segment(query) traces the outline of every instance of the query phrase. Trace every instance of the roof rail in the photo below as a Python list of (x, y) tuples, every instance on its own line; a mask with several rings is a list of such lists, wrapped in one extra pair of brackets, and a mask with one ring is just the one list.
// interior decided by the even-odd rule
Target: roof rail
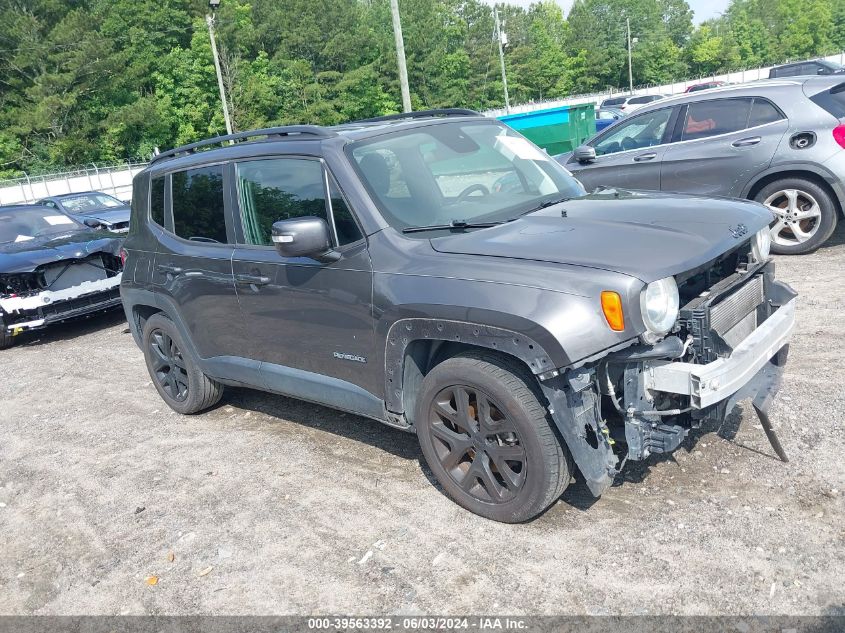
[(334, 131), (315, 125), (292, 125), (239, 132), (234, 134), (219, 136), (189, 144), (172, 149), (153, 156), (150, 160), (150, 164), (166, 158), (192, 153), (201, 148), (231, 142), (235, 142), (257, 137), (265, 137), (269, 138), (296, 135), (317, 138), (330, 138), (338, 135)]
[(469, 109), (459, 108), (445, 108), (443, 109), (433, 109), (402, 113), (382, 116), (355, 121), (350, 123), (360, 123), (379, 122), (397, 120), (436, 117), (463, 116), (482, 116), (477, 112)]

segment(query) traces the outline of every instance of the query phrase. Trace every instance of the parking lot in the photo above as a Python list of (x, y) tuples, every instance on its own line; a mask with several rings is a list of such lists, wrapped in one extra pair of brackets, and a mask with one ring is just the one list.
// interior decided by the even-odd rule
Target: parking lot
[(845, 556), (845, 438), (845, 337), (841, 336), (845, 303), (845, 231), (841, 230), (814, 255), (778, 259), (779, 274), (801, 293), (798, 323), (782, 390), (771, 415), (791, 463), (778, 462), (748, 404), (721, 429), (708, 428), (692, 437), (672, 456), (627, 466), (616, 485), (596, 502), (578, 481), (548, 513), (526, 525), (500, 525), (468, 513), (444, 497), (431, 480), (412, 435), (322, 407), (247, 390), (229, 388), (221, 404), (206, 414), (184, 418), (170, 411), (159, 398), (119, 312), (33, 334), (2, 354), (0, 464), (0, 612), (8, 614), (76, 614), (511, 613), (844, 614), (842, 561)]

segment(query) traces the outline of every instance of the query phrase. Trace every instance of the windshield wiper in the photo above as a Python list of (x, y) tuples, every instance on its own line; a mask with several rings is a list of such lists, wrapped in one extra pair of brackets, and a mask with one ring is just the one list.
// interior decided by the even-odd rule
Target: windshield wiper
[(412, 233), (433, 230), (461, 229), (480, 228), (487, 228), (499, 225), (503, 223), (502, 221), (484, 222), (470, 222), (462, 220), (451, 220), (449, 224), (445, 224), (422, 226), (411, 226), (402, 229), (402, 233)]

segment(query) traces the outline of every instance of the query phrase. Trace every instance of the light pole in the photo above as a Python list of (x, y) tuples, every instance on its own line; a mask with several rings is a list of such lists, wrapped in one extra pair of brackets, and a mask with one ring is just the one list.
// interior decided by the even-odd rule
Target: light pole
[(628, 59), (629, 90), (632, 95), (633, 93), (632, 63), (632, 45), (638, 43), (638, 38), (631, 38), (630, 19), (626, 17), (627, 37)]
[(494, 5), (494, 13), (496, 37), (498, 44), (502, 78), (503, 84), (506, 113), (510, 113), (509, 99), (503, 46), (507, 43), (506, 36), (501, 30), (497, 6)]
[(206, 21), (208, 26), (212, 52), (218, 85), (223, 111), (227, 134), (231, 135), (233, 131), (223, 80), (221, 68), (219, 60), (214, 31), (214, 22), (215, 10), (219, 7), (221, 0), (209, 0), (210, 13), (206, 17)]
[(401, 92), (403, 107), (403, 112), (412, 112), (409, 88), (403, 38), (399, 11), (398, 0), (392, 0), (390, 2), (398, 65)]

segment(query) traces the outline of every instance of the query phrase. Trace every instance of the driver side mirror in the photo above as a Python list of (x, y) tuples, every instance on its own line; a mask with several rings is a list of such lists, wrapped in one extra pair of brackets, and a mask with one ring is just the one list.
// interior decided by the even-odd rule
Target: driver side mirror
[(332, 247), (330, 233), (326, 221), (317, 217), (308, 216), (294, 219), (277, 221), (272, 226), (272, 240), (277, 251), (284, 258), (298, 257), (310, 257), (326, 263), (336, 261), (340, 256)]
[(573, 155), (576, 161), (583, 164), (587, 164), (596, 161), (596, 152), (594, 147), (587, 145), (582, 145), (575, 149)]

